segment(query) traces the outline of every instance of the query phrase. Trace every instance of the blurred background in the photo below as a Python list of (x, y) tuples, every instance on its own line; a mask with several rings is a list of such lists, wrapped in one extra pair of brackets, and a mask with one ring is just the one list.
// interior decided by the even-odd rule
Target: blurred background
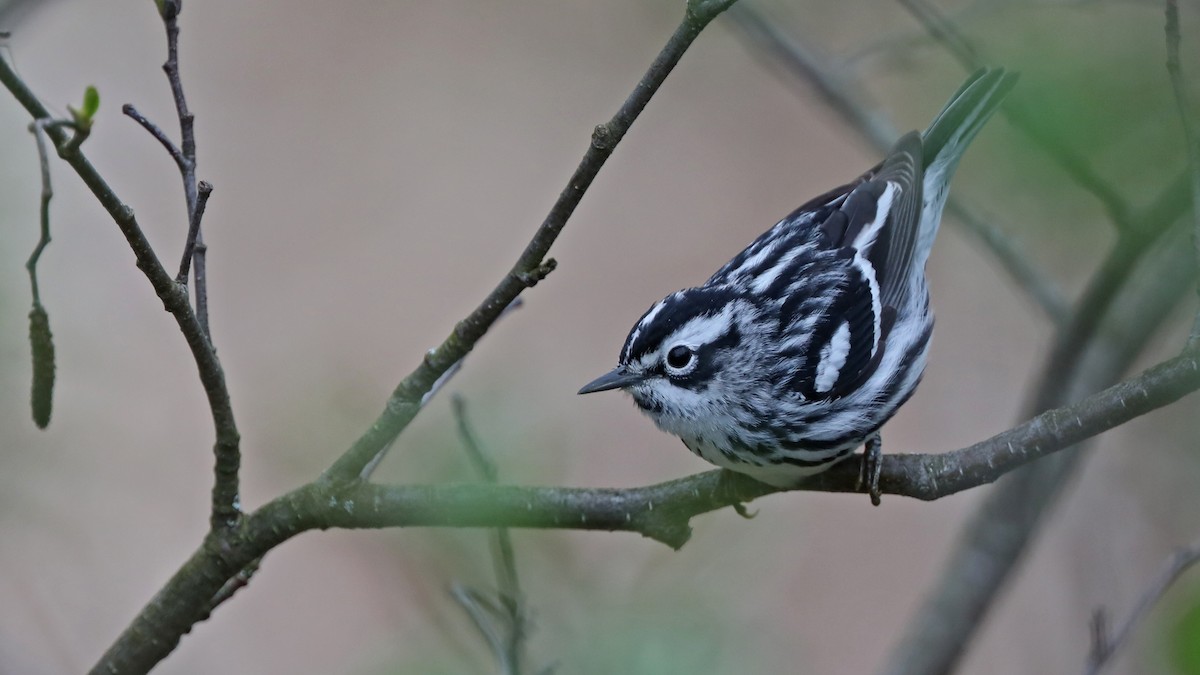
[[(586, 149), (591, 128), (614, 113), (681, 17), (682, 1), (337, 2), (187, 2), (181, 17), (181, 68), (196, 123), (200, 177), (216, 186), (206, 213), (212, 325), (243, 435), (243, 503), (249, 510), (317, 475), (374, 419), (391, 389), (505, 274)], [(37, 240), (38, 170), (26, 113), (5, 93), (0, 96), (0, 657), (0, 673), (52, 673), (85, 671), (200, 541), (206, 529), (211, 469), (211, 422), (189, 353), (110, 219), (64, 164), (54, 162), (53, 242), (42, 259), (39, 281), (58, 349), (58, 380), (51, 426), (42, 433), (30, 422), (26, 259)], [(561, 266), (488, 335), (444, 393), (459, 392), (505, 483), (635, 487), (708, 469), (618, 393), (576, 398), (577, 387), (610, 367), (631, 324), (663, 294), (697, 283), (794, 206), (870, 167), (879, 155), (811, 90), (771, 68), (724, 18), (703, 34), (608, 163), (552, 252)], [(515, 553), (534, 621), (529, 660), (568, 673), (866, 673), (880, 670), (938, 575), (963, 523), (991, 486), (928, 504), (888, 496), (877, 509), (863, 496), (793, 493), (759, 500), (753, 521), (726, 510), (694, 519), (695, 538), (678, 553), (632, 534), (514, 531)], [(270, 553), (251, 585), (188, 635), (156, 673), (493, 673), (488, 649), (446, 590), (453, 581), (488, 590), (494, 583), (486, 530), (411, 530), (306, 533)], [(986, 619), (960, 671), (985, 674), (1078, 671), (1089, 649), (1089, 617), (1100, 605), (1123, 617), (1173, 548), (1200, 536), (1200, 472), (1194, 398), (1104, 435)], [(1126, 2), (940, 2), (988, 60), (1024, 72), (1014, 98), (1062, 143), (1080, 151), (1135, 209), (1150, 203), (1184, 166), (1183, 144), (1165, 70), (1161, 4)], [(86, 152), (135, 211), (168, 268), (179, 258), (186, 213), (175, 165), (152, 138), (118, 111), (129, 101), (177, 138), (160, 20), (149, 0), (45, 0), (0, 8), (10, 59), (47, 104), (62, 114), (93, 83), (103, 100)], [(1045, 362), (1055, 328), (974, 238), (948, 219), (929, 267), (938, 327), (923, 387), (885, 430), (885, 452), (950, 451), (1004, 430), (1016, 421)], [(1115, 239), (1102, 208), (1004, 119), (994, 120), (966, 156), (954, 191), (1008, 236), (1074, 298)], [(966, 75), (902, 7), (891, 3), (775, 0), (755, 5), (782, 29), (810, 45), (900, 130), (924, 127)], [(475, 481), (443, 394), (400, 439), (377, 476), (387, 482)], [(1200, 602), (1200, 579), (1192, 573), (1151, 617), (1113, 672), (1183, 672)], [(1189, 298), (1158, 325), (1112, 328), (1154, 334), (1140, 367), (1179, 350), (1195, 307)], [(1199, 100), (1200, 5), (1183, 2), (1184, 56), (1193, 101)]]

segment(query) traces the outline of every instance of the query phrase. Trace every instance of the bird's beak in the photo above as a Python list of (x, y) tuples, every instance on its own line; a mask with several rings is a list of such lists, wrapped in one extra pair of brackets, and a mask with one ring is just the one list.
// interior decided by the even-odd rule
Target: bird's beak
[(643, 375), (631, 372), (623, 366), (619, 365), (611, 371), (599, 377), (585, 385), (579, 390), (578, 394), (585, 394), (627, 387), (639, 383), (645, 379)]

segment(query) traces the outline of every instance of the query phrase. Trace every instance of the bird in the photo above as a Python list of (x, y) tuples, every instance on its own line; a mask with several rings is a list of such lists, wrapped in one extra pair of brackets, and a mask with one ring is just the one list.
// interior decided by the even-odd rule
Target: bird
[(900, 138), (881, 162), (852, 181), (807, 201), (757, 238), (699, 286), (679, 290), (654, 303), (627, 333), (616, 367), (580, 388), (579, 395), (621, 388), (664, 431), (680, 437), (687, 448), (707, 462), (783, 489), (834, 465), (865, 444), (858, 485), (878, 506), (882, 448), (879, 430), (914, 393), (923, 374), (934, 323), (925, 268), (940, 223), (952, 177), (966, 149), (1013, 88), (1019, 76), (1002, 68), (983, 68), (968, 78), (923, 133), (912, 131)]

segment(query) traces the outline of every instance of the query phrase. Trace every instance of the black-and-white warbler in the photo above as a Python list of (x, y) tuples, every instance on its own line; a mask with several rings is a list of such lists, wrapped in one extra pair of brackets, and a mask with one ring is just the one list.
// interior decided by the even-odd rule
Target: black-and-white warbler
[(580, 394), (622, 388), (662, 430), (679, 436), (691, 451), (709, 462), (776, 486), (789, 486), (836, 463), (866, 442), (863, 475), (878, 503), (879, 429), (915, 391), (924, 370), (933, 321), (924, 269), (940, 222), (952, 175), (964, 151), (1014, 86), (1017, 76), (1002, 69), (984, 69), (966, 81), (924, 133), (911, 132), (900, 139), (885, 160), (852, 182), (812, 199), (768, 230), (698, 287), (681, 290), (654, 304), (629, 332), (615, 369), (582, 387)]

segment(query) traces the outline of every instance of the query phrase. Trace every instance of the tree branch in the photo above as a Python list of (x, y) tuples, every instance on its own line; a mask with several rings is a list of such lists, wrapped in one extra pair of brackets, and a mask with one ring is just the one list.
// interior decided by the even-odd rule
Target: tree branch
[[(173, 649), (182, 635), (211, 612), (210, 600), (219, 594), (229, 578), (289, 538), (310, 529), (432, 526), (453, 527), (515, 527), (631, 531), (679, 549), (690, 538), (690, 518), (728, 506), (732, 507), (781, 490), (729, 472), (713, 471), (652, 486), (628, 489), (529, 487), (481, 485), (387, 486), (358, 481), (339, 484), (318, 480), (276, 499), (245, 518), (232, 537), (221, 540), (212, 535), (144, 609), (93, 669), (91, 674), (144, 673)], [(1200, 352), (1191, 349), (1180, 356), (1149, 369), (1135, 379), (1115, 385), (1072, 406), (1045, 413), (1017, 427), (969, 447), (941, 455), (885, 455), (879, 488), (886, 493), (932, 500), (993, 481), (1006, 472), (1171, 403), (1200, 387)], [(846, 461), (795, 488), (802, 491), (859, 492), (857, 462)]]
[(1190, 545), (1174, 552), (1163, 565), (1159, 573), (1142, 594), (1132, 611), (1115, 632), (1109, 633), (1103, 613), (1098, 610), (1094, 622), (1094, 645), (1083, 672), (1087, 675), (1096, 675), (1108, 665), (1116, 652), (1121, 649), (1131, 636), (1134, 630), (1160, 600), (1175, 581), (1190, 568), (1200, 562), (1200, 539)]
[[(166, 309), (175, 319), (196, 362), (214, 423), (216, 439), (214, 449), (219, 469), (228, 472), (237, 462), (221, 462), (221, 457), (236, 457), (240, 463), (239, 445), (240, 441), (223, 372), (210, 342), (189, 303), (185, 288), (178, 285), (162, 265), (140, 226), (131, 207), (123, 202), (78, 147), (71, 147), (69, 138), (60, 125), (46, 125), (45, 131), (63, 159), (70, 165), (115, 222), (134, 254), (138, 267), (146, 277)], [(0, 81), (35, 120), (50, 118), (50, 113), (4, 59), (0, 57)], [(214, 524), (226, 524), (237, 517), (236, 482), (217, 480), (223, 488), (220, 502), (228, 507), (213, 515)], [(235, 467), (231, 475), (237, 477)]]
[(324, 474), (325, 479), (337, 482), (356, 480), (371, 460), (405, 429), (419, 411), (424, 396), (444, 373), (465, 356), (484, 335), (506, 307), (524, 290), (537, 282), (553, 269), (554, 263), (545, 257), (602, 167), (630, 127), (700, 32), (735, 0), (689, 0), (684, 19), (611, 121), (595, 127), (590, 146), (553, 206), (510, 271), (475, 310), (455, 326), (451, 334), (437, 347), (428, 352), (420, 365), (397, 386), (381, 414), (371, 426)]
[[(180, 126), (181, 142), (176, 147), (163, 130), (137, 111), (132, 104), (123, 105), (122, 111), (141, 125), (165, 148), (177, 165), (182, 180), (188, 223), (181, 264), (174, 280), (186, 300), (188, 291), (187, 280), (189, 269), (194, 260), (195, 322), (204, 339), (215, 354), (208, 317), (208, 301), (205, 257), (207, 249), (203, 239), (201, 224), (208, 198), (212, 191), (212, 185), (202, 181), (197, 185), (196, 170), (196, 146), (194, 132), (194, 116), (188, 108), (179, 69), (178, 52), (178, 15), (181, 10), (181, 0), (158, 0), (157, 5), (165, 29), (168, 55), (162, 67), (168, 81)], [(217, 442), (214, 446), (214, 482), (212, 490), (210, 525), (214, 528), (232, 527), (240, 516), (240, 442), (232, 439), (237, 435), (236, 427), (229, 429), (223, 438), (222, 429), (217, 429)], [(233, 427), (231, 411), (227, 423)]]
[[(774, 488), (735, 473), (717, 470), (647, 487), (630, 489), (538, 488), (503, 486), (387, 486), (360, 482), (339, 491), (317, 517), (318, 527), (371, 528), (401, 526), (506, 527), (560, 528), (635, 532), (678, 549), (690, 538), (689, 520), (696, 515), (739, 504), (786, 489)], [(885, 454), (879, 487), (883, 493), (931, 501), (992, 482), (1021, 466), (1071, 446), (1173, 402), (1200, 388), (1200, 350), (1191, 350), (1073, 405), (1047, 412), (1009, 430), (965, 448), (942, 454)], [(802, 491), (860, 493), (857, 461), (847, 460), (793, 488)]]
[(1187, 175), (1185, 171), (1147, 207), (1134, 218), (1137, 225), (1122, 229), (1113, 247), (1087, 285), (1072, 315), (1059, 332), (1044, 369), (1039, 394), (1030, 408), (1038, 410), (1054, 406), (1063, 401), (1063, 393), (1072, 383), (1072, 373), (1086, 349), (1088, 343), (1136, 264), (1182, 215), (1188, 200)]
[[(1195, 130), (1182, 74), (1182, 67), (1180, 59), (1180, 34), (1178, 5), (1177, 0), (1167, 0), (1165, 28), (1167, 60), (1166, 66), (1181, 124), (1185, 145), (1191, 196), (1193, 223), (1193, 246), (1198, 265), (1200, 267), (1200, 139)], [(1188, 341), (1193, 344), (1200, 340), (1200, 310), (1195, 317)], [(1196, 292), (1200, 296), (1200, 285)]]
[(122, 112), (140, 125), (160, 143), (176, 163), (182, 173), (187, 170), (187, 160), (179, 149), (160, 127), (137, 110), (133, 104), (126, 103), (122, 108)]
[[(528, 616), (516, 566), (515, 553), (509, 529), (505, 527), (497, 527), (494, 531), (492, 553), (497, 585), (496, 596), (455, 584), (451, 594), (463, 606), (490, 647), (503, 675), (522, 675), (526, 642), (529, 630)], [(498, 485), (498, 472), (495, 462), (486, 454), (468, 420), (465, 400), (457, 395), (452, 398), (452, 410), (464, 448), (472, 464), (483, 480), (490, 485)]]

